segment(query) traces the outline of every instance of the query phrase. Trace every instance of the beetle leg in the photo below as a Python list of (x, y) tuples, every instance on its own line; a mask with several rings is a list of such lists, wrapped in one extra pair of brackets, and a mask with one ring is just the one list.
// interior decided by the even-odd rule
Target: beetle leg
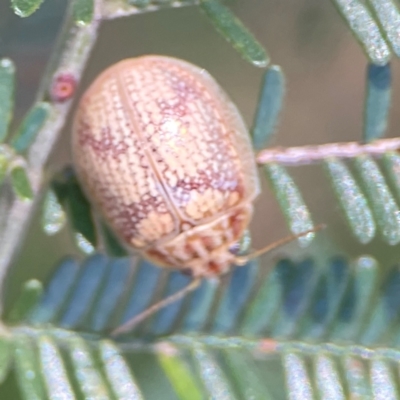
[(115, 337), (120, 335), (125, 334), (133, 330), (135, 326), (136, 326), (143, 321), (160, 310), (177, 301), (182, 298), (187, 294), (193, 291), (198, 288), (203, 278), (199, 277), (191, 281), (187, 286), (175, 293), (171, 295), (151, 306), (122, 325), (115, 329), (111, 332), (111, 336)]
[(251, 235), (249, 230), (245, 230), (241, 238), (233, 245), (229, 248), (229, 250), (232, 254), (237, 255), (241, 255), (248, 254), (251, 247), (251, 239), (252, 241)]
[(281, 239), (274, 242), (268, 245), (261, 249), (255, 251), (247, 255), (235, 257), (235, 264), (238, 266), (243, 266), (250, 260), (256, 258), (265, 253), (267, 253), (273, 250), (293, 241), (300, 237), (302, 237), (325, 228), (326, 227), (323, 223), (310, 230), (305, 231), (298, 234), (293, 234)]

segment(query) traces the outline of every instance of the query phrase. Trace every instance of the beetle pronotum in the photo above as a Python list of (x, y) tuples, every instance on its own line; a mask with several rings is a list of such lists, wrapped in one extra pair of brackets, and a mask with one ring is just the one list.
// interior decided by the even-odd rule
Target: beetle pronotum
[[(238, 257), (232, 249), (249, 225), (253, 210), (253, 202), (260, 191), (256, 163), (247, 129), (237, 108), (211, 76), (204, 70), (182, 60), (161, 56), (145, 56), (122, 61), (105, 70), (92, 84), (82, 98), (75, 117), (73, 129), (73, 155), (78, 175), (89, 198), (124, 244), (160, 266), (188, 271), (195, 279), (187, 288), (168, 299), (169, 302), (196, 287), (200, 279), (218, 276), (228, 271), (232, 264), (243, 264), (250, 257)], [(280, 242), (286, 243), (294, 238), (290, 237)], [(147, 314), (154, 312), (149, 308)]]

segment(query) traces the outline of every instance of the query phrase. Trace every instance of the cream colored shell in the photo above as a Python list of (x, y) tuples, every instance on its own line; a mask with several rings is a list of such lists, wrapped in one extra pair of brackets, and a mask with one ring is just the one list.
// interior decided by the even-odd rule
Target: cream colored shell
[(212, 276), (226, 271), (234, 258), (228, 249), (240, 238), (250, 221), (253, 201), (259, 192), (259, 184), (254, 157), (247, 131), (238, 110), (211, 76), (204, 70), (181, 60), (160, 56), (145, 56), (119, 62), (102, 73), (87, 90), (78, 107), (73, 126), (73, 155), (79, 177), (88, 196), (117, 234), (128, 247), (141, 251), (143, 255), (163, 266), (189, 270), (194, 276)]

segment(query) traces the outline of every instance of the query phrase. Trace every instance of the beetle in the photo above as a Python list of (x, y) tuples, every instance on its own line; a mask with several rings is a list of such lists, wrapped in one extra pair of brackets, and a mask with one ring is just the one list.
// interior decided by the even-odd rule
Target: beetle
[(143, 256), (161, 266), (189, 271), (195, 277), (209, 277), (225, 273), (234, 262), (236, 255), (231, 251), (249, 225), (253, 209), (252, 203), (260, 192), (260, 187), (256, 164), (248, 132), (237, 108), (216, 82), (205, 70), (184, 61), (164, 56), (144, 56), (122, 61), (105, 70), (91, 85), (81, 99), (73, 125), (73, 156), (78, 175), (89, 198), (126, 246), (140, 252)]
[[(201, 279), (216, 277), (227, 272), (233, 264), (244, 264), (249, 257), (238, 257), (234, 250), (249, 225), (253, 211), (253, 203), (260, 192), (259, 176), (249, 135), (239, 111), (215, 80), (203, 69), (184, 61), (165, 56), (151, 55), (121, 61), (105, 70), (90, 86), (81, 99), (73, 123), (73, 157), (78, 176), (88, 197), (127, 248), (136, 251), (159, 266), (178, 269), (195, 277), (192, 285), (163, 302), (163, 306), (197, 286)], [(140, 315), (140, 319), (155, 311), (154, 306)], [(282, 244), (294, 239), (290, 237), (271, 246)], [(269, 250), (270, 246), (250, 256)]]

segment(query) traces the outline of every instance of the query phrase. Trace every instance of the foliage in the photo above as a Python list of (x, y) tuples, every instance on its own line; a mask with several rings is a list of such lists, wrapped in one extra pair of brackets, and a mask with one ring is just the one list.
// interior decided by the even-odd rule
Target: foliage
[[(0, 370), (4, 373), (12, 362), (18, 380), (28, 399), (35, 392), (40, 399), (44, 389), (52, 399), (62, 390), (72, 394), (99, 397), (131, 398), (133, 392), (140, 398), (151, 398), (145, 377), (135, 365), (144, 357), (149, 357), (151, 371), (158, 370), (170, 383), (168, 391), (173, 398), (283, 398), (304, 399), (320, 396), (324, 398), (347, 398), (353, 396), (372, 398), (384, 390), (391, 399), (398, 396), (394, 369), (398, 360), (399, 326), (399, 269), (395, 265), (381, 282), (378, 263), (370, 257), (362, 257), (352, 263), (341, 257), (331, 259), (326, 266), (308, 258), (296, 263), (286, 259), (280, 260), (268, 274), (266, 266), (256, 261), (237, 269), (219, 283), (206, 280), (192, 295), (163, 309), (115, 342), (105, 339), (113, 329), (159, 300), (183, 287), (190, 279), (177, 272), (166, 274), (146, 261), (126, 258), (110, 258), (97, 254), (88, 258), (81, 267), (74, 259), (65, 259), (54, 271), (42, 294), (38, 281), (27, 282), (21, 295), (7, 319), (12, 322), (5, 355)], [(285, 383), (284, 393), (277, 393), (276, 379)], [(33, 369), (40, 371), (33, 382), (28, 372)], [(123, 388), (129, 388), (130, 392), (122, 393)], [(269, 371), (276, 368), (273, 377)]]
[[(262, 259), (254, 260), (216, 281), (205, 281), (190, 295), (162, 309), (123, 335), (117, 335), (115, 329), (166, 296), (176, 293), (190, 282), (189, 278), (177, 272), (166, 272), (144, 260), (130, 257), (99, 217), (93, 213), (71, 169), (57, 175), (48, 186), (45, 181), (46, 163), (56, 139), (65, 123), (75, 92), (102, 21), (174, 6), (196, 5), (245, 61), (265, 70), (251, 136), (257, 156), (292, 233), (297, 234), (313, 228), (313, 212), (304, 202), (305, 197), (288, 168), (319, 162), (355, 239), (362, 244), (370, 243), (378, 233), (389, 246), (400, 243), (400, 173), (399, 138), (385, 139), (391, 100), (391, 57), (400, 55), (399, 35), (400, 12), (394, 0), (333, 0), (335, 5), (367, 56), (363, 135), (359, 143), (339, 143), (293, 148), (265, 148), (275, 133), (285, 94), (285, 78), (281, 67), (269, 64), (268, 52), (228, 8), (218, 0), (71, 0), (66, 19), (53, 59), (45, 73), (35, 102), (17, 129), (10, 133), (14, 102), (15, 68), (11, 60), (4, 58), (0, 61), (0, 179), (3, 186), (0, 198), (10, 198), (0, 216), (0, 280), (3, 289), (6, 274), (21, 244), (20, 237), (43, 193), (42, 225), (46, 234), (53, 235), (64, 229), (71, 230), (79, 248), (88, 255), (82, 263), (67, 257), (55, 268), (47, 284), (34, 280), (26, 282), (18, 299), (3, 317), (0, 333), (0, 381), (6, 385), (15, 379), (22, 399), (56, 398), (134, 399), (148, 398), (195, 399), (208, 398), (227, 399), (398, 398), (400, 276), (396, 265), (384, 274), (375, 258), (362, 256), (353, 261), (343, 257), (318, 256), (302, 259), (279, 259), (271, 270)], [(10, 0), (16, 15), (28, 16), (41, 6), (42, 0)], [(314, 232), (298, 239), (300, 245), (305, 247), (318, 240)], [(157, 384), (149, 385), (148, 372)]]

